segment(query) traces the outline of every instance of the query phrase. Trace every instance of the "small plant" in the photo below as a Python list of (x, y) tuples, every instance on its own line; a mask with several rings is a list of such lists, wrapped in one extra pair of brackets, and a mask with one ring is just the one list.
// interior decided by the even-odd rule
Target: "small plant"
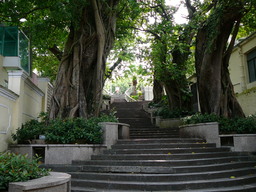
[(131, 95), (131, 98), (135, 99), (133, 100), (138, 100), (139, 98), (139, 96), (137, 95)]
[(29, 180), (38, 178), (49, 175), (49, 170), (47, 170), (43, 168), (39, 168), (39, 166), (38, 161), (39, 157), (32, 159), (32, 160), (27, 157), (27, 155), (20, 155), (8, 152), (4, 153), (0, 153), (0, 190), (5, 190), (8, 188), (9, 182), (14, 182), (27, 181)]

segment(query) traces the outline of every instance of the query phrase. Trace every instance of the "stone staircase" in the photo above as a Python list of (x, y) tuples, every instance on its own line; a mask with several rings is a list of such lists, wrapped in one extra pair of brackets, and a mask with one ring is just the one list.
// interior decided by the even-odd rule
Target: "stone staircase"
[(116, 103), (111, 107), (115, 107), (120, 122), (131, 124), (130, 134), (132, 139), (126, 140), (119, 140), (110, 150), (106, 150), (104, 154), (92, 156), (92, 160), (88, 161), (75, 161), (72, 165), (52, 167), (54, 170), (68, 172), (72, 175), (72, 192), (90, 192), (94, 191), (101, 192), (108, 191), (115, 192), (130, 191), (134, 192), (139, 191), (179, 191), (214, 192), (239, 191), (256, 192), (256, 161), (254, 157), (244, 153), (240, 153), (230, 152), (229, 148), (216, 148), (215, 144), (207, 143), (201, 139), (179, 138), (178, 129), (160, 129), (152, 125), (148, 116), (142, 109), (142, 103), (136, 103)]

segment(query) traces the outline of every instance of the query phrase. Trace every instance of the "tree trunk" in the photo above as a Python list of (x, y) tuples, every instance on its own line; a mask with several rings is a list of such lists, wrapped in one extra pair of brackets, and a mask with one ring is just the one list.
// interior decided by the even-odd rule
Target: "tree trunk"
[(153, 102), (155, 103), (159, 103), (161, 101), (164, 94), (164, 92), (162, 84), (156, 79), (154, 79), (153, 86)]
[(104, 79), (106, 58), (108, 55), (114, 41), (114, 37), (116, 18), (114, 9), (118, 2), (117, 0), (102, 1), (100, 0), (90, 0), (86, 6), (84, 7), (79, 26), (73, 26), (70, 28), (70, 32), (61, 62), (51, 103), (50, 118), (65, 118), (82, 117), (86, 118), (93, 115), (98, 115), (100, 107), (102, 95), (102, 91)]
[(168, 100), (169, 108), (170, 110), (174, 110), (178, 109), (183, 110), (190, 110), (192, 109), (191, 102), (191, 98), (188, 92), (187, 92), (183, 90), (188, 90), (186, 83), (187, 82), (186, 78), (184, 79), (182, 83), (180, 83), (180, 81), (176, 79), (172, 79), (170, 78), (169, 80), (164, 82), (164, 85), (166, 92)]
[[(196, 66), (199, 95), (200, 105), (202, 113), (213, 113), (218, 115), (227, 117), (244, 116), (244, 114), (235, 96), (232, 83), (229, 76), (228, 65), (231, 52), (234, 44), (234, 40), (239, 26), (239, 22), (242, 17), (242, 13), (243, 7), (242, 3), (236, 3), (231, 6), (223, 6), (222, 14), (215, 12), (208, 17), (208, 19), (198, 31), (196, 43)], [(233, 30), (233, 36), (228, 48), (227, 46), (230, 35)]]

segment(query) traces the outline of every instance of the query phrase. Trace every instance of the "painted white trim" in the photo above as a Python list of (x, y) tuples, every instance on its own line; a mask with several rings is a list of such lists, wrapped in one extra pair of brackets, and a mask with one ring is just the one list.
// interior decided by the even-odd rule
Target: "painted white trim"
[(43, 97), (45, 95), (43, 91), (36, 86), (30, 79), (26, 79), (25, 82), (25, 84), (39, 95)]
[(23, 112), (22, 115), (26, 116), (32, 119), (35, 119), (36, 121), (37, 117), (38, 116), (33, 116), (29, 114)]
[(19, 95), (16, 94), (10, 90), (0, 86), (0, 96), (2, 96), (10, 100), (15, 101), (18, 99)]
[(12, 116), (10, 112), (10, 108), (8, 106), (1, 104), (0, 103), (0, 107), (1, 105), (2, 107), (7, 109), (8, 111), (9, 120), (8, 123), (8, 128), (7, 126), (6, 131), (0, 131), (0, 134), (7, 134), (8, 131), (11, 126), (11, 122)]
[(8, 74), (8, 76), (15, 77), (20, 77), (24, 80), (28, 78), (29, 77), (28, 73), (22, 70), (7, 70)]

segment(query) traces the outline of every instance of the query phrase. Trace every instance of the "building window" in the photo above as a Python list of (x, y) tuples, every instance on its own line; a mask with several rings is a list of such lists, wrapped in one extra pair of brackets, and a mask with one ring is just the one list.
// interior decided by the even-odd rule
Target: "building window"
[(248, 71), (249, 75), (249, 81), (250, 83), (256, 81), (256, 49), (254, 49), (254, 50), (248, 53), (247, 56)]

